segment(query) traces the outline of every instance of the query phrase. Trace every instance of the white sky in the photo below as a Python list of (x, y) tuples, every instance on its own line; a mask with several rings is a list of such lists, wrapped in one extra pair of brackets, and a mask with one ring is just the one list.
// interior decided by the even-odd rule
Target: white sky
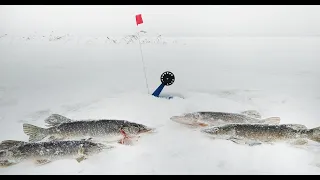
[(140, 6), (136, 5), (128, 6), (123, 5), (119, 6), (113, 5), (98, 6), (88, 5), (52, 5), (48, 6), (42, 5), (33, 6), (29, 5), (10, 5), (6, 6), (2, 5), (0, 8), (0, 33), (15, 34), (14, 35), (38, 32), (39, 34), (53, 31), (61, 33), (67, 33), (93, 36), (116, 35), (135, 33), (138, 29), (135, 23), (135, 15), (141, 12), (144, 22), (139, 28), (150, 32), (161, 33), (167, 36), (181, 36), (224, 35), (296, 35), (300, 36), (307, 35), (320, 35), (320, 6), (315, 5), (311, 6), (296, 6), (292, 5), (284, 6), (246, 6), (242, 5), (236, 6), (222, 6), (178, 5), (166, 6), (162, 5), (146, 6)]

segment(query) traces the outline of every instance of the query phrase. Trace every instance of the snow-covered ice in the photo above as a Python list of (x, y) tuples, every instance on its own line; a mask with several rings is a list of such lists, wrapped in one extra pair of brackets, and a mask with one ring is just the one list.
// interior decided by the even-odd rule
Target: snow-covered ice
[[(263, 117), (276, 116), (281, 117), (281, 123), (299, 123), (311, 128), (320, 126), (320, 83), (319, 78), (320, 38), (315, 36), (291, 36), (287, 37), (241, 36), (230, 37), (224, 36), (189, 37), (185, 36), (170, 36), (162, 35), (161, 43), (157, 39), (159, 31), (146, 25), (140, 28), (149, 32), (144, 37), (151, 42), (142, 44), (143, 55), (145, 60), (150, 91), (156, 89), (160, 83), (160, 75), (168, 70), (175, 74), (176, 80), (173, 85), (165, 88), (163, 93), (175, 93), (185, 97), (168, 100), (156, 98), (147, 94), (142, 67), (138, 41), (131, 43), (106, 41), (107, 36), (111, 38), (113, 34), (105, 34), (104, 37), (86, 36), (80, 37), (71, 32), (60, 33), (58, 36), (69, 35), (54, 41), (49, 41), (49, 37), (38, 32), (28, 40), (21, 38), (28, 35), (12, 35), (1, 28), (0, 41), (0, 140), (14, 139), (27, 141), (28, 137), (22, 132), (22, 124), (26, 122), (44, 127), (44, 119), (54, 112), (73, 119), (125, 119), (158, 128), (156, 133), (142, 136), (134, 146), (119, 146), (112, 150), (95, 155), (80, 163), (70, 159), (56, 161), (42, 166), (34, 165), (31, 161), (0, 169), (0, 174), (320, 174), (320, 160), (317, 146), (311, 150), (295, 148), (285, 144), (265, 145), (251, 147), (240, 145), (224, 140), (213, 140), (205, 136), (198, 131), (170, 121), (169, 117), (183, 113), (202, 110), (236, 112), (252, 109), (259, 111)], [(119, 40), (127, 34), (115, 35)]]

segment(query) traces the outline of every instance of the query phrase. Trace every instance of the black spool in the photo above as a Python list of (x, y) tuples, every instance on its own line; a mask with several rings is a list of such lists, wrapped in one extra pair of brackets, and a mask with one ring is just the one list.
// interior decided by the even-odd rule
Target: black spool
[(169, 86), (173, 84), (175, 80), (175, 77), (173, 73), (169, 71), (164, 72), (161, 76), (160, 79), (162, 83), (163, 84), (167, 86)]

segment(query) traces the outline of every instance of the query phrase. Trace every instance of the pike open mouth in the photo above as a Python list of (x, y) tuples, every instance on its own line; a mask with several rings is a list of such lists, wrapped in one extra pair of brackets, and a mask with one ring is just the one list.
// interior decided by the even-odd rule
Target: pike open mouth
[(182, 120), (184, 118), (180, 116), (172, 116), (170, 119), (170, 120), (178, 122)]
[(173, 116), (169, 119), (171, 120), (178, 123), (190, 126), (195, 126), (200, 125), (200, 126), (204, 124), (198, 124), (197, 119), (185, 117), (179, 116)]
[(147, 129), (140, 130), (139, 133), (151, 133), (155, 131), (155, 128), (145, 128)]

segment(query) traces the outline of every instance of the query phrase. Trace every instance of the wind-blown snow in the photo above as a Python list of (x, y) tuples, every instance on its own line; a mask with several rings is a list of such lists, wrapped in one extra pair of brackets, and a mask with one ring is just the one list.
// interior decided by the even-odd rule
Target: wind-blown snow
[[(69, 31), (70, 36), (52, 42), (38, 34), (29, 41), (17, 36), (12, 40), (10, 34), (0, 39), (0, 140), (14, 139), (27, 141), (28, 137), (22, 132), (22, 124), (26, 122), (43, 127), (45, 118), (54, 112), (73, 119), (124, 119), (145, 124), (157, 129), (156, 133), (143, 135), (133, 146), (118, 145), (115, 149), (95, 155), (80, 163), (71, 159), (60, 160), (41, 166), (26, 162), (0, 169), (0, 174), (320, 174), (318, 149), (316, 144), (310, 150), (297, 148), (285, 144), (265, 145), (251, 147), (240, 145), (224, 140), (213, 140), (198, 131), (170, 121), (169, 117), (183, 113), (203, 110), (214, 111), (237, 112), (252, 109), (258, 110), (264, 118), (275, 116), (281, 117), (281, 123), (299, 123), (311, 128), (320, 126), (320, 104), (319, 57), (320, 37), (186, 37), (167, 37), (163, 35), (162, 43), (156, 43), (157, 31), (149, 32), (150, 43), (141, 45), (146, 65), (150, 93), (160, 85), (160, 75), (168, 70), (175, 74), (176, 80), (173, 85), (165, 88), (163, 93), (174, 93), (183, 97), (169, 100), (156, 98), (148, 94), (146, 89), (138, 41), (129, 44), (123, 43), (114, 44), (104, 40), (112, 35), (107, 34), (99, 41), (94, 37), (86, 37), (79, 40)], [(126, 35), (116, 37), (120, 39)]]

